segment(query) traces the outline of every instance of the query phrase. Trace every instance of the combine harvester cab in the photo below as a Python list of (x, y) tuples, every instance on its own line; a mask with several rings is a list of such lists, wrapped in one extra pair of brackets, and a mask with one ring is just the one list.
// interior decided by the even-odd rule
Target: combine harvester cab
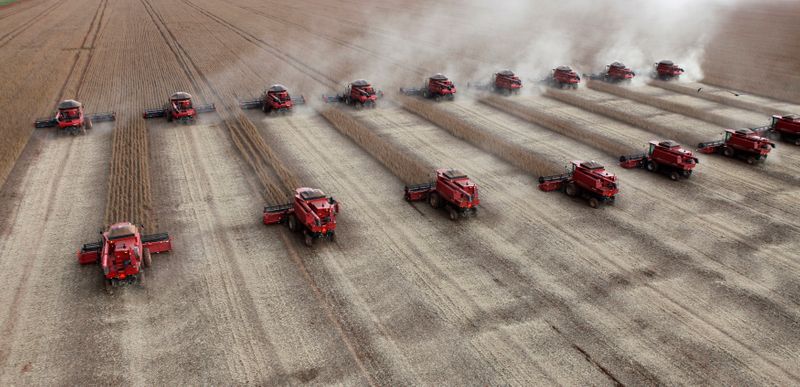
[(427, 79), (421, 88), (400, 88), (400, 93), (411, 96), (416, 95), (436, 100), (437, 102), (443, 99), (452, 100), (454, 99), (457, 89), (453, 82), (441, 73), (437, 73)]
[(663, 60), (655, 64), (655, 69), (652, 77), (665, 81), (679, 78), (684, 72), (684, 69), (680, 67), (670, 60)]
[(111, 293), (113, 288), (135, 283), (142, 285), (144, 281), (144, 268), (152, 267), (152, 254), (156, 254), (171, 251), (172, 247), (172, 239), (165, 233), (146, 235), (142, 236), (136, 226), (127, 222), (113, 224), (106, 232), (102, 233), (101, 241), (84, 245), (77, 253), (78, 262), (82, 265), (99, 264), (103, 272), (106, 291)]
[(559, 66), (553, 70), (551, 76), (543, 81), (553, 87), (564, 89), (568, 88), (577, 89), (581, 79), (579, 75), (569, 66)]
[(35, 128), (42, 128), (57, 127), (61, 133), (67, 133), (71, 135), (81, 134), (85, 134), (87, 129), (92, 129), (94, 122), (114, 121), (116, 117), (114, 112), (85, 115), (84, 108), (80, 102), (73, 100), (64, 100), (58, 104), (54, 117), (36, 120), (34, 124)]
[(298, 188), (295, 193), (293, 202), (274, 206), (268, 206), (264, 208), (262, 221), (265, 225), (287, 223), (289, 229), (293, 232), (302, 231), (304, 235), (304, 243), (311, 248), (315, 239), (325, 238), (331, 241), (335, 241), (336, 217), (340, 210), (340, 204), (332, 197), (328, 196), (318, 189), (308, 188)]
[(627, 66), (620, 62), (614, 62), (606, 66), (606, 71), (600, 75), (595, 74), (590, 76), (590, 79), (595, 80), (601, 80), (610, 83), (619, 83), (621, 82), (630, 83), (635, 76), (635, 73)]
[(404, 199), (410, 202), (427, 200), (434, 209), (446, 208), (450, 219), (455, 221), (460, 217), (477, 214), (477, 208), (480, 203), (478, 186), (460, 171), (452, 169), (436, 169), (436, 180), (432, 182), (406, 186), (404, 192)]
[(605, 170), (604, 166), (594, 161), (571, 161), (572, 168), (570, 172), (564, 174), (539, 177), (539, 188), (543, 191), (563, 191), (567, 196), (574, 197), (582, 197), (588, 200), (588, 204), (593, 208), (598, 208), (601, 203), (613, 204), (619, 191), (618, 187), (617, 178), (615, 175)]
[(146, 119), (165, 117), (169, 122), (178, 121), (184, 124), (190, 124), (194, 122), (198, 113), (214, 112), (216, 109), (214, 104), (200, 105), (194, 105), (192, 101), (192, 97), (189, 93), (183, 92), (176, 92), (170, 96), (169, 101), (165, 104), (164, 108), (158, 109), (147, 109), (142, 116)]
[(497, 93), (505, 95), (518, 94), (522, 87), (522, 80), (510, 70), (502, 70), (492, 75), (492, 80), (488, 83), (476, 83), (474, 84), (468, 83), (467, 87), (479, 90), (490, 90)]
[(728, 157), (736, 157), (744, 160), (749, 164), (753, 164), (766, 161), (768, 155), (775, 144), (768, 139), (760, 136), (754, 131), (750, 129), (726, 129), (724, 140), (705, 142), (698, 144), (698, 151), (707, 154), (720, 153)]
[(624, 155), (620, 157), (620, 166), (627, 169), (636, 168), (642, 168), (652, 172), (660, 172), (669, 176), (672, 180), (677, 181), (682, 177), (689, 178), (700, 160), (694, 156), (692, 152), (684, 149), (676, 142), (668, 140), (666, 141), (650, 141), (648, 152), (646, 153), (630, 155)]
[(772, 120), (770, 125), (764, 127), (751, 129), (755, 132), (761, 135), (777, 134), (783, 141), (800, 146), (800, 115), (794, 114), (784, 116), (776, 115), (772, 116)]
[(286, 87), (276, 83), (265, 90), (260, 97), (238, 103), (242, 109), (260, 109), (265, 113), (282, 113), (284, 114), (292, 112), (294, 105), (305, 105), (305, 99), (302, 95), (294, 97), (290, 95)]
[(383, 97), (383, 92), (374, 88), (368, 80), (360, 79), (349, 83), (346, 87), (344, 93), (333, 96), (323, 95), (322, 98), (325, 103), (342, 103), (353, 106), (357, 109), (366, 108), (376, 108), (378, 99)]

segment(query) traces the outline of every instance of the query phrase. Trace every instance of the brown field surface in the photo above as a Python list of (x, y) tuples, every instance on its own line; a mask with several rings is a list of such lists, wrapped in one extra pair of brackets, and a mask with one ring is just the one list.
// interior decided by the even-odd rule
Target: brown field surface
[[(0, 337), (0, 385), (331, 385), (800, 385), (800, 174), (800, 147), (779, 141), (765, 164), (751, 165), (719, 155), (704, 155), (691, 179), (674, 182), (662, 175), (618, 167), (619, 155), (645, 151), (649, 140), (673, 139), (694, 150), (698, 142), (720, 139), (725, 128), (765, 126), (772, 114), (800, 113), (799, 7), (791, 2), (721, 1), (698, 5), (690, 14), (646, 4), (633, 10), (616, 0), (601, 6), (581, 0), (490, 3), (479, 1), (406, 2), (233, 0), (22, 0), (0, 8), (0, 107)], [(120, 220), (143, 224), (147, 232), (170, 232), (174, 250), (156, 257), (145, 284), (105, 294), (100, 269), (76, 264), (75, 252), (107, 226)], [(319, 187), (341, 203), (336, 242), (318, 241), (311, 249), (285, 227), (261, 224), (262, 206), (287, 202), (297, 187)], [(424, 203), (403, 201), (403, 185), (430, 181), (435, 167), (463, 169), (480, 187), (481, 205), (476, 216), (455, 221)], [(599, 161), (619, 177), (621, 192), (615, 205), (591, 210), (584, 201), (537, 189), (539, 175), (560, 174), (571, 159)], [(555, 65), (569, 64), (586, 74), (614, 60), (625, 60), (640, 75), (629, 85), (585, 80), (578, 90), (556, 90), (536, 85)], [(52, 115), (56, 103), (69, 97), (83, 102), (88, 113), (114, 111), (117, 117), (75, 137), (32, 126), (35, 119)], [(161, 107), (175, 90), (191, 92), (196, 103), (215, 103), (216, 109), (189, 125), (142, 119), (144, 108)], [(287, 116), (240, 109), (238, 101), (253, 97), (276, 82), (308, 101)], [(354, 78), (367, 78), (386, 93), (375, 110), (323, 104), (320, 95), (336, 93)], [(448, 73), (460, 88), (455, 101), (438, 102), (397, 94), (398, 86), (418, 86), (434, 72)], [(501, 96), (466, 87), (505, 67), (516, 69), (526, 84), (521, 95)], [(670, 56), (688, 69), (683, 79), (667, 82), (649, 79), (652, 62)]]

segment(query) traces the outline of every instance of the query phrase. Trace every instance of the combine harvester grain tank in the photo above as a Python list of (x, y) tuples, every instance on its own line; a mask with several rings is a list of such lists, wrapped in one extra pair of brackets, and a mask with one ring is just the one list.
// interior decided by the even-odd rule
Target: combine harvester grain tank
[(665, 81), (677, 79), (684, 73), (684, 69), (677, 65), (671, 60), (663, 60), (654, 64), (653, 78), (659, 79)]
[(197, 114), (201, 113), (212, 112), (216, 110), (215, 104), (195, 105), (192, 100), (192, 96), (186, 92), (176, 92), (170, 96), (163, 108), (146, 109), (143, 115), (144, 119), (158, 118), (165, 117), (169, 122), (176, 121), (186, 124), (190, 124), (195, 121)]
[(35, 128), (42, 128), (57, 127), (60, 133), (66, 133), (72, 135), (81, 134), (85, 134), (87, 129), (92, 129), (93, 123), (98, 122), (114, 121), (117, 118), (114, 112), (91, 114), (93, 115), (86, 115), (84, 109), (83, 104), (75, 100), (63, 100), (57, 106), (57, 110), (52, 118), (37, 119), (34, 124)]
[(759, 136), (758, 132), (748, 129), (726, 129), (723, 140), (703, 142), (698, 144), (698, 151), (702, 153), (709, 154), (719, 153), (729, 157), (736, 157), (744, 160), (749, 164), (753, 164), (766, 161), (768, 155), (773, 148), (775, 148), (775, 144), (767, 138)]
[(589, 205), (593, 208), (598, 208), (601, 203), (612, 204), (614, 203), (616, 196), (619, 192), (617, 178), (615, 175), (607, 171), (604, 166), (594, 161), (582, 161), (578, 160), (571, 162), (571, 171), (563, 174), (539, 177), (539, 188), (543, 191), (547, 192), (556, 191), (563, 191), (567, 196), (574, 197), (581, 197), (587, 200)]
[(467, 87), (479, 90), (487, 90), (504, 95), (519, 94), (522, 88), (522, 81), (512, 70), (502, 70), (493, 74), (490, 81), (487, 83), (468, 83)]
[(438, 102), (444, 99), (449, 100), (453, 100), (457, 91), (455, 84), (447, 77), (441, 73), (437, 73), (426, 79), (422, 87), (418, 88), (400, 88), (400, 93), (405, 95), (414, 96), (421, 96), (425, 98), (433, 99)]
[(771, 123), (767, 126), (751, 129), (758, 134), (764, 136), (776, 135), (786, 142), (800, 146), (800, 115), (794, 114), (789, 115), (776, 115), (772, 116)]
[(342, 103), (353, 106), (357, 109), (366, 108), (377, 108), (377, 100), (383, 97), (383, 91), (375, 89), (369, 81), (363, 79), (359, 79), (351, 82), (346, 86), (344, 92), (333, 96), (323, 95), (322, 98), (325, 103)]
[(266, 89), (259, 97), (240, 102), (239, 104), (241, 109), (259, 109), (268, 114), (273, 113), (279, 113), (283, 114), (290, 113), (296, 105), (301, 105), (305, 104), (305, 98), (301, 95), (293, 97), (285, 86), (278, 84), (274, 84)]
[(622, 83), (620, 82), (630, 83), (635, 76), (635, 72), (624, 64), (617, 61), (606, 66), (606, 70), (602, 73), (589, 75), (589, 79), (602, 81), (610, 83)]
[(681, 147), (676, 141), (667, 140), (665, 141), (650, 141), (648, 151), (645, 153), (629, 155), (624, 155), (620, 157), (620, 166), (627, 169), (638, 168), (642, 168), (652, 172), (660, 172), (665, 174), (675, 181), (681, 178), (689, 178), (699, 162), (698, 158), (694, 156), (692, 152)]
[(122, 222), (110, 226), (108, 230), (102, 233), (102, 239), (98, 242), (86, 244), (77, 252), (77, 258), (80, 265), (98, 264), (103, 272), (106, 291), (111, 293), (113, 288), (135, 283), (142, 285), (144, 281), (144, 269), (152, 267), (152, 255), (172, 251), (172, 239), (168, 234), (163, 233), (148, 235), (141, 235), (139, 229), (134, 225), (128, 222)]
[(293, 201), (289, 203), (264, 207), (262, 222), (266, 225), (286, 223), (290, 231), (295, 232), (302, 231), (304, 235), (304, 243), (311, 248), (315, 239), (327, 239), (335, 242), (337, 224), (336, 217), (340, 210), (340, 204), (332, 197), (327, 195), (322, 191), (318, 189), (302, 187), (295, 190)]
[(559, 66), (552, 70), (552, 73), (541, 82), (550, 86), (561, 89), (577, 89), (581, 79), (579, 75), (569, 66)]
[(477, 208), (480, 203), (478, 186), (465, 174), (455, 169), (442, 168), (436, 170), (436, 181), (406, 186), (404, 190), (404, 197), (406, 201), (427, 201), (434, 209), (446, 208), (450, 219), (455, 221), (460, 217), (477, 214)]

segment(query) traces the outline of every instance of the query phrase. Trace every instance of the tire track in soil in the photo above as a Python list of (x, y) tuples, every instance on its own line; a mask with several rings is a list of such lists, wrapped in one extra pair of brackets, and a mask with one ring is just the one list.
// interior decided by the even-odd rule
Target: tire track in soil
[[(636, 281), (632, 285), (645, 287), (654, 292), (661, 298), (667, 301), (670, 306), (687, 314), (694, 320), (710, 328), (762, 360), (764, 365), (769, 366), (779, 371), (789, 379), (797, 381), (798, 377), (780, 366), (771, 359), (765, 357), (748, 344), (735, 337), (725, 329), (719, 327), (707, 318), (681, 304), (679, 300), (652, 285), (648, 276), (643, 273), (632, 272), (623, 266), (617, 263), (608, 255), (598, 251), (594, 251), (601, 256), (603, 260), (622, 273), (629, 273), (626, 277)], [(660, 247), (661, 251), (671, 251), (672, 248), (660, 240), (640, 231), (644, 227), (624, 224), (615, 219), (608, 218), (608, 224), (624, 231), (624, 235), (638, 235), (637, 239), (650, 241)], [(418, 152), (424, 148), (423, 144), (430, 144), (422, 135), (409, 130), (409, 135), (417, 140), (422, 148), (413, 148)], [(573, 236), (574, 243), (582, 243), (580, 236), (567, 229), (561, 228), (562, 233)], [(685, 322), (686, 327), (701, 337), (706, 336), (696, 327)], [(760, 374), (748, 364), (737, 358), (732, 358), (742, 366), (752, 370), (756, 374)], [(556, 220), (553, 219), (547, 223), (560, 228)], [(707, 337), (708, 342), (715, 343), (715, 338)], [(448, 158), (446, 154), (442, 154), (433, 157)], [(541, 217), (548, 218), (543, 213)], [(670, 314), (675, 313), (664, 310)], [(586, 296), (592, 298), (591, 294)], [(686, 258), (691, 260), (691, 256)], [(523, 208), (518, 210), (522, 212)]]
[[(75, 70), (80, 59), (81, 58), (82, 50), (78, 50), (75, 54), (68, 74), (59, 90), (56, 100), (54, 102), (54, 106), (64, 99), (65, 92), (76, 71)], [(108, 0), (100, 0), (98, 3), (98, 7), (81, 43), (80, 47), (83, 48), (85, 44), (95, 27), (95, 23), (99, 14), (104, 11)], [(77, 97), (82, 86), (86, 72), (91, 62), (92, 51), (90, 51), (88, 60), (82, 67), (77, 83), (77, 89), (75, 96)]]
[(388, 59), (386, 56), (357, 44), (352, 43), (344, 40), (320, 33), (316, 32), (309, 28), (301, 24), (267, 14), (254, 8), (233, 4), (233, 6), (252, 14), (256, 14), (270, 21), (288, 26), (297, 28), (309, 34), (328, 41), (343, 47), (349, 48), (355, 51), (363, 52), (379, 61), (392, 64), (402, 69), (416, 74), (420, 76), (424, 76), (430, 74), (415, 67), (410, 67), (395, 60)]
[[(507, 258), (504, 254), (481, 242), (484, 238), (483, 233), (466, 231), (462, 232), (453, 232), (447, 228), (438, 231), (449, 234), (464, 250), (476, 252), (476, 256), (469, 255), (463, 258), (470, 259), (472, 264), (480, 268), (494, 277), (501, 279), (504, 287), (520, 304), (519, 308), (531, 311), (554, 311), (559, 314), (561, 329), (569, 332), (569, 334), (561, 334), (563, 339), (571, 345), (576, 343), (574, 338), (579, 337), (608, 345), (600, 338), (604, 336), (578, 316), (561, 296), (538, 288), (532, 288), (527, 284), (536, 283), (536, 279), (524, 274), (524, 270), (520, 264)], [(632, 366), (629, 372), (636, 374), (638, 379), (645, 380), (653, 384), (658, 384), (659, 379), (634, 359), (629, 358), (618, 351), (609, 351), (610, 347), (598, 351), (614, 358), (613, 363), (618, 364), (628, 364)], [(371, 112), (370, 121), (382, 121), (387, 123), (386, 127), (397, 126), (379, 110)], [(529, 208), (516, 208), (521, 206), (512, 201), (507, 203), (514, 210), (521, 214), (530, 212)], [(406, 148), (390, 140), (400, 153)], [(548, 325), (555, 326), (555, 322), (547, 321)], [(575, 238), (573, 243), (580, 243), (580, 239)], [(384, 159), (375, 159), (385, 165)], [(375, 127), (368, 123), (364, 123), (368, 127)], [(416, 149), (411, 151), (414, 158), (413, 153), (420, 151)], [(487, 230), (488, 235), (494, 232)], [(439, 157), (447, 157), (444, 153)]]
[[(599, 104), (591, 100), (569, 93), (559, 91), (549, 90), (544, 94), (547, 97), (575, 106), (575, 107), (619, 121), (655, 134), (672, 138), (684, 143), (691, 144), (708, 139), (709, 138), (700, 137), (694, 132), (689, 133), (684, 130), (665, 126), (651, 119), (652, 117), (639, 116), (609, 104)], [(761, 167), (755, 167), (759, 172), (778, 180), (795, 186), (800, 185), (800, 178), (792, 174), (778, 166), (778, 170)], [(731, 162), (741, 162), (743, 161), (730, 159)], [(719, 155), (710, 155), (713, 157), (724, 157)]]
[[(597, 141), (593, 138), (576, 136), (569, 132), (565, 133), (560, 128), (566, 126), (575, 126), (574, 122), (544, 113), (534, 112), (529, 111), (528, 114), (520, 114), (518, 106), (513, 106), (517, 102), (491, 97), (480, 101), (491, 107), (515, 116), (558, 134), (563, 135), (585, 145), (601, 151), (613, 157), (617, 154), (616, 150), (629, 146), (612, 138), (605, 139), (608, 141)], [(760, 247), (750, 241), (750, 236), (739, 231), (734, 228), (704, 216), (698, 219), (706, 223), (706, 225), (716, 229), (723, 235), (735, 235), (738, 243), (742, 244), (750, 251), (754, 252), (759, 251)], [(747, 206), (743, 206), (720, 195), (715, 195), (721, 200), (751, 213), (753, 217), (761, 219), (762, 224), (775, 224), (774, 220), (760, 210)], [(788, 254), (779, 254), (782, 258), (782, 264), (788, 269), (797, 271), (799, 267)], [(786, 298), (786, 296), (773, 290), (766, 288), (768, 292), (795, 306), (800, 305), (795, 297)], [(635, 185), (632, 187), (644, 195), (649, 195), (659, 199), (663, 202), (667, 202), (665, 195), (653, 194), (651, 189), (646, 192), (643, 188)], [(723, 266), (749, 279), (749, 277), (735, 267), (727, 264), (713, 256), (708, 257)], [(793, 224), (782, 222), (778, 222), (781, 228), (794, 229), (796, 233), (800, 233), (800, 228)], [(676, 206), (676, 210), (682, 212), (685, 219), (690, 219), (695, 213)], [(688, 182), (696, 188), (703, 188), (700, 184), (694, 181)], [(611, 144), (611, 149), (597, 145), (606, 142)], [(470, 117), (471, 113), (464, 111), (464, 117)], [(529, 137), (529, 135), (517, 133), (517, 135)], [(451, 120), (458, 121), (458, 117), (452, 117)], [(788, 310), (794, 307), (784, 305)], [(534, 114), (538, 116), (536, 119), (532, 118)], [(449, 112), (441, 112), (445, 114), (452, 114)], [(458, 106), (458, 110), (464, 109)], [(709, 206), (714, 204), (709, 202)]]
[(189, 0), (181, 0), (188, 6), (194, 9), (205, 16), (231, 31), (280, 60), (304, 74), (326, 86), (335, 88), (338, 86), (338, 82), (293, 56), (279, 49), (275, 46), (261, 39), (217, 16), (203, 8), (193, 3)]
[[(186, 75), (196, 90), (210, 90), (218, 99), (222, 100), (221, 96), (212, 89), (210, 84), (174, 35), (169, 29), (163, 19), (148, 0), (141, 0), (143, 5), (165, 42), (169, 47)], [(238, 336), (245, 337), (253, 337), (251, 332), (255, 331), (260, 339), (258, 343), (267, 348), (273, 348), (267, 341), (268, 336), (257, 315), (252, 296), (248, 289), (244, 287), (244, 277), (239, 267), (225, 265), (233, 278), (232, 285), (224, 287), (228, 298), (231, 299), (230, 293), (231, 289), (235, 289), (242, 303), (247, 305), (246, 309), (252, 312), (247, 314), (247, 318), (237, 319), (231, 319), (237, 324), (229, 324), (229, 326), (237, 326)], [(261, 346), (256, 346), (252, 344), (254, 340), (242, 340), (249, 344), (250, 354), (245, 357), (239, 356), (240, 366), (245, 368), (244, 373), (248, 378), (250, 382), (255, 382), (254, 375), (258, 371), (249, 367), (244, 360), (250, 358), (252, 363), (258, 359), (264, 360), (272, 358), (277, 359), (277, 356), (268, 357), (262, 350)], [(241, 310), (237, 311), (231, 308), (239, 303), (229, 302), (224, 305), (230, 315), (242, 314)], [(202, 87), (195, 77), (195, 71), (209, 89)], [(230, 241), (223, 239), (220, 243), (225, 244), (230, 252)], [(236, 132), (232, 129), (230, 125), (226, 125), (231, 132), (231, 136), (236, 136)], [(275, 365), (281, 374), (285, 375), (285, 370), (281, 370), (281, 365)], [(229, 366), (237, 370), (236, 364), (229, 361)], [(257, 154), (253, 150), (250, 154)], [(247, 150), (239, 149), (244, 152)], [(241, 146), (240, 142), (237, 146)]]
[(7, 45), (11, 41), (29, 28), (37, 24), (37, 21), (45, 17), (56, 10), (62, 5), (65, 4), (65, 1), (59, 1), (57, 5), (51, 6), (46, 8), (41, 12), (37, 14), (27, 21), (18, 27), (0, 37), (0, 49)]
[[(797, 305), (797, 301), (791, 299), (787, 299), (782, 295), (768, 288), (763, 288), (769, 293), (773, 294), (778, 297), (783, 301), (782, 305), (775, 304), (774, 307), (784, 312), (779, 313), (787, 320), (795, 320), (788, 315), (788, 311), (793, 309)], [(740, 233), (731, 228), (712, 221), (711, 226), (717, 227), (721, 228), (723, 236), (725, 233), (730, 234), (738, 235), (738, 239), (742, 241), (747, 241), (749, 236)], [(733, 267), (724, 264), (724, 262), (718, 260), (713, 256), (708, 256), (712, 259), (716, 261), (721, 265), (733, 271), (738, 273), (744, 277), (749, 279), (745, 274), (740, 272)], [(787, 256), (784, 255), (784, 264), (788, 266), (792, 266), (791, 259)], [(592, 143), (592, 141), (589, 141), (585, 144), (597, 148), (604, 152), (608, 151)], [(754, 251), (758, 251), (758, 246), (754, 246), (746, 242), (743, 242)], [(560, 131), (549, 128), (547, 125), (543, 125), (542, 127), (560, 134)], [(551, 117), (548, 121), (559, 121), (558, 117)], [(498, 100), (505, 103), (514, 103), (504, 99)], [(691, 216), (691, 214), (683, 210), (687, 218)], [(666, 202), (666, 198), (660, 195), (661, 201)], [(544, 123), (540, 121), (533, 123), (538, 125)], [(643, 192), (643, 189), (639, 187), (634, 188)], [(701, 220), (705, 222), (711, 221), (705, 218)], [(784, 304), (787, 302), (795, 305), (794, 306)], [(567, 122), (562, 122), (561, 125), (570, 124)], [(753, 210), (753, 214), (758, 214), (758, 211)], [(646, 235), (642, 234), (642, 238), (648, 238)], [(753, 279), (754, 284), (758, 285), (757, 281)], [(794, 226), (787, 224), (786, 227), (794, 227)], [(763, 221), (765, 222), (769, 222), (768, 218)], [(470, 115), (465, 112), (466, 117)], [(490, 106), (494, 106), (494, 104), (489, 104)], [(582, 142), (579, 139), (578, 142)], [(621, 146), (625, 145), (619, 144)], [(698, 252), (702, 254), (699, 250)]]
[[(43, 254), (42, 249), (44, 244), (36, 244), (37, 248), (31, 251), (30, 255), (27, 259), (23, 259), (23, 268), (21, 278), (19, 284), (14, 291), (12, 302), (6, 315), (7, 317), (0, 331), (0, 335), (5, 338), (10, 338), (16, 328), (16, 324), (20, 316), (19, 308), (25, 293), (28, 289), (27, 285), (34, 265)], [(58, 165), (58, 169), (55, 174), (49, 185), (45, 215), (45, 223), (52, 212), (56, 197), (62, 190), (62, 180), (66, 166), (73, 155), (72, 149), (77, 138), (71, 137), (69, 146), (65, 149), (62, 157), (62, 161)], [(11, 342), (4, 340), (0, 342), (0, 369), (5, 368), (10, 349), (6, 346)]]
[(723, 96), (710, 92), (703, 93), (680, 83), (653, 80), (648, 83), (649, 86), (657, 87), (665, 90), (714, 102), (727, 106), (751, 111), (769, 115), (777, 114), (784, 115), (793, 114), (788, 110), (762, 105), (754, 102), (735, 99), (736, 97)]
[[(381, 231), (385, 238), (391, 242), (389, 248), (400, 257), (402, 262), (409, 262), (412, 268), (406, 268), (400, 264), (393, 269), (403, 272), (403, 278), (414, 279), (422, 282), (414, 285), (427, 293), (426, 300), (436, 300), (434, 307), (446, 322), (455, 328), (463, 331), (463, 327), (470, 327), (466, 335), (471, 336), (477, 327), (469, 312), (458, 305), (469, 305), (470, 309), (486, 312), (473, 299), (461, 297), (456, 301), (454, 295), (468, 294), (466, 290), (447, 274), (449, 270), (460, 270), (456, 268), (442, 268), (427, 259), (421, 258), (426, 256), (415, 241), (424, 240), (418, 235), (411, 235), (402, 227), (392, 227), (392, 229)], [(353, 208), (368, 208), (369, 210), (360, 212), (360, 216), (370, 218), (364, 223), (371, 224), (380, 224), (383, 220), (392, 218), (378, 203), (374, 203), (365, 196), (360, 188), (351, 188), (363, 186), (357, 180), (349, 177), (343, 177), (346, 183), (342, 184), (349, 193), (350, 200), (346, 205)], [(336, 164), (331, 155), (318, 145), (321, 142), (312, 140), (312, 136), (294, 123), (295, 119), (289, 118), (286, 123), (292, 131), (302, 138), (298, 142), (303, 154), (313, 155), (322, 165), (331, 166), (323, 168), (326, 172)], [(488, 358), (493, 355), (486, 352), (493, 352), (491, 348), (479, 348), (475, 342), (470, 341), (467, 345), (476, 353), (480, 354), (486, 365), (492, 367), (493, 362)], [(382, 325), (378, 323), (381, 334), (388, 338), (395, 336)], [(536, 368), (544, 377), (553, 379), (537, 363)], [(338, 242), (334, 245), (343, 255), (347, 254)], [(275, 129), (264, 128), (261, 133), (268, 137), (270, 131)], [(524, 377), (517, 376), (517, 383), (523, 383)], [(334, 132), (339, 129), (333, 124), (330, 130)], [(357, 147), (366, 152), (364, 146), (360, 145)], [(399, 177), (390, 169), (390, 174)], [(443, 281), (445, 286), (437, 284)], [(517, 371), (517, 375), (525, 373)], [(415, 320), (416, 324), (423, 322)], [(449, 293), (443, 289), (450, 289)], [(507, 363), (506, 367), (513, 366)], [(379, 162), (382, 167), (387, 167)], [(453, 249), (447, 254), (452, 254)], [(532, 379), (527, 379), (530, 384)], [(494, 370), (500, 375), (500, 371)]]
[[(197, 73), (211, 94), (215, 95), (220, 102), (225, 101), (219, 93), (213, 88), (212, 83), (208, 80), (182, 46), (161, 17), (149, 3), (149, 0), (140, 0), (147, 5), (149, 13), (154, 22), (157, 18), (161, 22), (160, 26), (163, 27), (170, 39), (162, 32), (162, 36), (168, 44), (171, 42), (176, 46), (172, 53), (179, 57), (185, 57), (186, 59), (184, 70), (187, 71), (187, 75), (198, 90), (204, 90), (191, 74), (188, 66)], [(352, 356), (354, 361), (362, 372), (365, 379), (370, 385), (376, 385), (375, 378), (371, 373), (367, 372), (362, 361), (362, 357), (365, 352), (354, 352), (355, 346), (352, 339), (348, 337), (347, 333), (341, 328), (344, 325), (334, 317), (337, 316), (332, 307), (325, 298), (318, 298), (319, 303), (326, 311), (327, 316), (335, 318), (330, 321), (340, 334), (343, 343)], [(246, 34), (237, 30), (239, 29), (222, 20), (200, 8), (185, 0), (186, 4), (195, 8), (200, 12), (219, 23), (224, 25), (244, 38), (246, 38)], [(234, 138), (241, 128), (237, 129), (235, 124), (225, 123)], [(309, 286), (311, 287), (315, 295), (320, 295), (324, 294), (316, 285), (315, 283), (307, 281)], [(250, 138), (246, 135), (241, 135), (251, 146), (255, 145), (252, 138)], [(254, 39), (260, 42), (265, 46), (275, 51), (270, 45), (258, 39)], [(252, 152), (253, 156), (261, 157), (264, 154), (260, 152)], [(225, 119), (225, 115), (227, 108), (223, 103), (223, 119)], [(287, 250), (291, 252), (292, 246), (286, 243)], [(263, 165), (271, 165), (262, 159)], [(308, 271), (303, 267), (298, 267), (302, 271)], [(266, 185), (270, 185), (272, 183), (261, 181)], [(316, 71), (308, 67), (309, 71)], [(252, 165), (252, 160), (247, 161)], [(299, 61), (296, 63), (303, 65)], [(321, 75), (326, 79), (325, 75)]]
[(0, 15), (0, 20), (13, 16), (21, 12), (22, 12), (35, 8), (36, 6), (44, 4), (44, 2), (39, 3), (41, 4), (36, 4), (32, 1), (25, 3), (22, 4), (30, 4), (30, 6), (26, 8), (21, 7), (19, 2), (12, 4), (16, 4), (16, 8), (11, 11), (1, 16)]

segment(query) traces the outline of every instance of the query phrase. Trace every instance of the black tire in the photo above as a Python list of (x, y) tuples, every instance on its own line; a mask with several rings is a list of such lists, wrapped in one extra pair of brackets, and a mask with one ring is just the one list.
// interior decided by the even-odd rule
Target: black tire
[(682, 173), (683, 177), (688, 178), (692, 176), (692, 170), (683, 170)]
[(591, 198), (590, 198), (588, 203), (591, 208), (595, 208), (595, 209), (599, 207), (599, 200), (593, 197)]
[(455, 221), (459, 218), (459, 214), (457, 210), (451, 206), (449, 207), (448, 208), (449, 218), (451, 221)]
[(570, 197), (574, 197), (578, 195), (578, 191), (577, 187), (574, 182), (569, 182), (565, 187), (565, 194)]
[(477, 207), (473, 207), (471, 210), (472, 212), (472, 216), (477, 216), (478, 212), (478, 208)]
[(429, 196), (429, 203), (431, 207), (437, 209), (441, 207), (441, 199), (440, 195), (436, 192), (432, 192)]
[(442, 97), (441, 95), (437, 95), (434, 97), (434, 101), (436, 102), (440, 102), (442, 101)]
[(144, 287), (146, 282), (145, 275), (145, 271), (141, 269), (140, 270), (137, 276), (137, 283), (139, 287)]
[(331, 232), (330, 236), (329, 237), (330, 242), (335, 242), (336, 240), (336, 234), (335, 232)]
[(800, 146), (800, 136), (799, 136), (795, 138), (793, 143), (795, 144), (793, 145)]
[(113, 288), (112, 281), (109, 279), (104, 279), (104, 289), (107, 294), (112, 295), (113, 293)]
[(288, 227), (291, 232), (295, 232), (298, 230), (297, 219), (295, 215), (291, 214), (288, 219), (287, 223)]
[(750, 156), (746, 158), (746, 162), (750, 165), (752, 165), (756, 163), (756, 158), (752, 156)]
[(680, 176), (679, 172), (674, 170), (670, 172), (669, 176), (671, 180), (675, 181), (679, 180)]
[(658, 170), (658, 166), (656, 162), (652, 160), (648, 160), (646, 164), (646, 169), (651, 172), (654, 172)]
[(735, 153), (734, 149), (729, 147), (725, 147), (723, 151), (723, 154), (728, 157), (732, 157), (736, 154)]
[(88, 117), (85, 121), (85, 129), (87, 129), (91, 130), (93, 127), (93, 123), (91, 119), (89, 118)]
[(304, 236), (304, 244), (308, 247), (312, 247), (313, 245), (313, 236), (309, 233), (305, 233)]
[(152, 266), (152, 258), (151, 253), (149, 249), (145, 248), (144, 250), (143, 257), (143, 262), (145, 267), (148, 268)]

